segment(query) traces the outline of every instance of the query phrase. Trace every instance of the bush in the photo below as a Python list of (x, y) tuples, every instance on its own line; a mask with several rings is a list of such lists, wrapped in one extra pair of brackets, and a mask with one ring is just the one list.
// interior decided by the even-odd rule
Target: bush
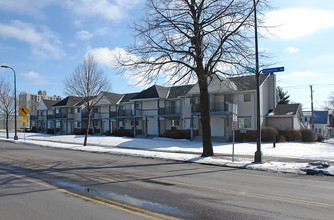
[(309, 129), (301, 129), (300, 131), (302, 135), (302, 142), (313, 142), (317, 141), (318, 138), (316, 133), (313, 130)]
[(324, 141), (324, 137), (322, 135), (318, 135), (317, 140), (317, 142), (323, 142)]
[(168, 138), (181, 139), (191, 139), (191, 131), (189, 130), (167, 130), (165, 131), (163, 136)]
[(236, 130), (235, 133), (235, 141), (240, 142), (255, 142), (256, 140), (257, 135), (257, 131), (255, 130), (246, 130), (246, 133), (241, 133), (240, 130)]
[(276, 140), (280, 140), (277, 138), (279, 137), (279, 133), (275, 128), (269, 127), (265, 127), (261, 129), (261, 140), (265, 142), (269, 142), (273, 141), (274, 137)]
[(298, 142), (302, 141), (302, 135), (300, 131), (299, 130), (287, 129), (289, 130), (281, 131), (280, 130), (280, 135), (283, 135), (285, 137), (286, 141), (290, 142), (295, 141), (293, 142)]

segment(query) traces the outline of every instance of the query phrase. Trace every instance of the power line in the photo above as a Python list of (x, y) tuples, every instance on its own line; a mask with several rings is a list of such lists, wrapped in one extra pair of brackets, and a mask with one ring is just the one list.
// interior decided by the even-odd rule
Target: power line
[[(286, 86), (283, 88), (297, 88), (308, 87), (311, 85), (307, 84), (308, 85), (304, 84), (306, 85), (302, 85), (290, 86)], [(311, 84), (314, 86), (334, 86), (334, 84)]]

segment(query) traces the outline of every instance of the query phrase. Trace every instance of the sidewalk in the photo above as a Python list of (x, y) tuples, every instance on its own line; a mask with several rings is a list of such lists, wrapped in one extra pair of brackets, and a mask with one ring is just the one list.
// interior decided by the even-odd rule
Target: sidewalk
[[(26, 133), (26, 141), (23, 140), (23, 133), (18, 133), (19, 140), (15, 142), (42, 146), (101, 153), (159, 159), (198, 163), (232, 167), (262, 170), (273, 172), (277, 172), (303, 174), (311, 174), (334, 175), (334, 143), (283, 143), (277, 144), (275, 149), (270, 143), (263, 143), (262, 148), (264, 159), (264, 164), (253, 164), (254, 154), (256, 147), (256, 143), (235, 143), (235, 159), (232, 163), (232, 143), (213, 143), (214, 147), (215, 156), (204, 158), (200, 157), (202, 149), (202, 143), (197, 141), (181, 140), (176, 140), (164, 138), (155, 138), (151, 139), (103, 136), (88, 136), (88, 146), (82, 146), (83, 140), (83, 136), (79, 135), (50, 135), (34, 133)], [(12, 133), (9, 140), (5, 139), (5, 133), (0, 133), (0, 140), (14, 142)]]

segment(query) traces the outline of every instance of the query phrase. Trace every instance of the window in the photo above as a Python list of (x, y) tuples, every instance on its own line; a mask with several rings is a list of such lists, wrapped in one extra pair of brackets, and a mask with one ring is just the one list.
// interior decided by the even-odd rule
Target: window
[(251, 94), (247, 93), (248, 94), (244, 94), (244, 102), (250, 102), (251, 100)]
[[(139, 121), (136, 121), (136, 127), (139, 126)], [(134, 126), (134, 121), (131, 121), (131, 126)]]
[(77, 121), (79, 122), (76, 122), (76, 128), (80, 128), (81, 126), (81, 122)]
[(251, 128), (251, 117), (239, 117), (238, 120), (238, 127), (242, 129), (249, 128)]
[(321, 129), (320, 127), (318, 131), (319, 133), (320, 135), (321, 133)]
[(171, 125), (172, 127), (179, 126), (179, 120), (171, 120)]
[(191, 119), (190, 118), (186, 118), (185, 120), (184, 118), (184, 129), (190, 129), (191, 127)]

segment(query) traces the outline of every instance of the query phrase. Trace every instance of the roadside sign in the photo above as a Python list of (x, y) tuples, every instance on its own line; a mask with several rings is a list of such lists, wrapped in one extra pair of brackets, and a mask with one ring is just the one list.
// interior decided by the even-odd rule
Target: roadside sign
[(284, 71), (284, 67), (277, 67), (273, 68), (270, 68), (264, 69), (263, 68), (262, 73), (266, 74), (267, 73), (282, 72)]
[(27, 117), (22, 117), (22, 122), (25, 123), (27, 122)]
[(232, 121), (232, 130), (237, 130), (237, 122), (236, 121)]
[(251, 67), (248, 67), (247, 65), (246, 70), (247, 71), (253, 73), (255, 73), (255, 69)]
[(236, 114), (237, 116), (238, 112), (238, 105), (237, 104), (233, 104), (233, 114)]
[(233, 114), (232, 118), (232, 122), (237, 122), (237, 115), (235, 114)]
[(24, 116), (26, 116), (29, 112), (29, 110), (24, 106), (22, 106), (19, 111), (20, 114)]

